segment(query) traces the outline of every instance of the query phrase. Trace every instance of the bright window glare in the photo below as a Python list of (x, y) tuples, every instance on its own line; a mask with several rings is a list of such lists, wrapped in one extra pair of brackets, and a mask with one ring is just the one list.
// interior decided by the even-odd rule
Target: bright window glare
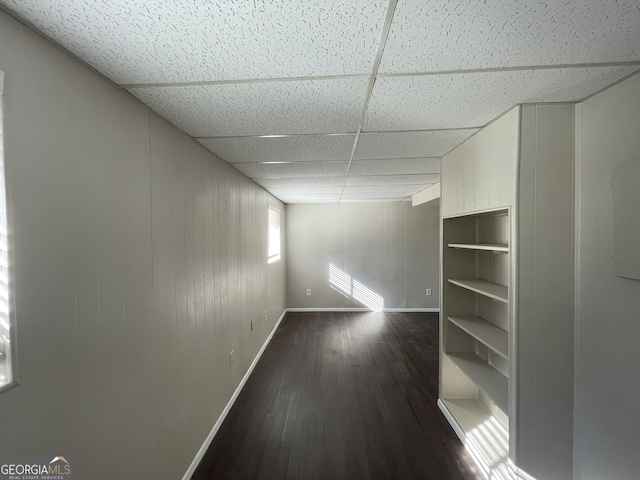
[(8, 241), (5, 187), (4, 164), (2, 96), (3, 92), (3, 75), (0, 71), (0, 389), (13, 381), (11, 347), (11, 332), (9, 290), (9, 276)]
[(269, 206), (268, 209), (268, 263), (273, 263), (281, 258), (280, 229), (280, 211), (276, 208)]

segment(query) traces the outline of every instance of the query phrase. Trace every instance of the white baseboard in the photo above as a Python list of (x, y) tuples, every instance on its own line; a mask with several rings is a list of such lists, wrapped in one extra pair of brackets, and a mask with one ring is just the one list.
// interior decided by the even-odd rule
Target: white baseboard
[(404, 312), (408, 313), (412, 312), (433, 313), (438, 313), (440, 312), (440, 308), (385, 308), (384, 307), (383, 312), (400, 312), (400, 313)]
[[(368, 308), (361, 308), (349, 307), (345, 308), (329, 307), (310, 307), (306, 308), (287, 308), (286, 312), (371, 312), (372, 310)], [(440, 312), (440, 308), (384, 308), (382, 312), (415, 312), (438, 313)]]
[(312, 307), (307, 308), (287, 308), (286, 311), (289, 312), (367, 312), (372, 310), (368, 308), (358, 308), (354, 307), (338, 308), (313, 307)]
[(261, 348), (247, 371), (221, 414), (186, 472), (182, 480), (190, 480), (193, 474), (204, 456), (212, 441), (236, 400), (239, 394), (250, 376), (276, 331), (287, 312), (285, 309)]

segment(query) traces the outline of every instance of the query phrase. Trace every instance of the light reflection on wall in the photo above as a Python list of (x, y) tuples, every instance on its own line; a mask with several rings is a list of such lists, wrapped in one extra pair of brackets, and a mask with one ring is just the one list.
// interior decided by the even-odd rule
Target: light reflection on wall
[(347, 296), (361, 303), (374, 311), (379, 312), (383, 311), (384, 307), (384, 298), (365, 284), (353, 278), (347, 273), (330, 263), (329, 266), (329, 282), (331, 287), (341, 292)]

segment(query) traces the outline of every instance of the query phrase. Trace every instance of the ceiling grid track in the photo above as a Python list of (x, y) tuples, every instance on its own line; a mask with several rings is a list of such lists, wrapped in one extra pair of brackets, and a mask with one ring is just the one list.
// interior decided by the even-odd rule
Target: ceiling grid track
[(347, 183), (360, 136), (364, 123), (369, 104), (375, 83), (389, 33), (397, 4), (397, 0), (389, 0), (389, 4), (380, 38), (374, 63), (372, 69), (368, 84), (363, 108), (354, 140), (348, 163), (341, 194), (338, 200), (340, 204), (344, 195), (344, 190)]

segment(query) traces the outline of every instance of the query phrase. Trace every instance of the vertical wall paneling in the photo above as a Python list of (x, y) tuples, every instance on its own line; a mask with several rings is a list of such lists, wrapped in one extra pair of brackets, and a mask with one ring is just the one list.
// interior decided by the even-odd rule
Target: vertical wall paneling
[(490, 164), (490, 160), (492, 153), (490, 149), (490, 142), (489, 135), (475, 135), (476, 155), (475, 182), (475, 207), (478, 212), (490, 208), (491, 173)]
[(464, 151), (464, 185), (463, 190), (464, 200), (462, 212), (471, 212), (476, 210), (475, 205), (475, 183), (476, 161), (476, 137), (472, 135), (461, 147)]
[(445, 161), (446, 156), (441, 162), (441, 189), (440, 204), (442, 216), (447, 216), (451, 213), (450, 202), (450, 188), (443, 188), (444, 185), (448, 185), (452, 182), (450, 174), (449, 161)]
[[(640, 395), (640, 384), (635, 380), (640, 359), (637, 343), (640, 336), (640, 324), (637, 320), (640, 309), (640, 281), (616, 276), (614, 259), (613, 194), (611, 180), (616, 167), (630, 161), (638, 161), (640, 148), (640, 75), (634, 76), (580, 104), (577, 110), (578, 139), (577, 144), (577, 244), (577, 311), (576, 321), (575, 439), (576, 478), (591, 480), (602, 478), (634, 479), (640, 469), (640, 460), (636, 447), (640, 442), (640, 418), (637, 414), (637, 399)], [(637, 215), (627, 221), (638, 223)]]
[[(280, 207), (283, 230), (287, 226), (284, 206), (241, 174), (63, 52), (0, 11), (0, 63), (5, 74), (5, 155), (9, 197), (12, 207), (20, 372), (20, 385), (0, 395), (0, 450), (3, 455), (66, 455), (73, 463), (73, 473), (79, 478), (105, 479), (120, 478), (181, 479), (285, 308), (285, 259), (268, 265), (266, 259), (266, 222), (267, 202)], [(258, 328), (250, 332), (250, 316), (259, 314)], [(233, 348), (237, 360), (230, 368), (228, 354)]]
[[(385, 308), (438, 308), (438, 207), (423, 205), (413, 208), (409, 202), (387, 203), (307, 204), (292, 204), (287, 206), (288, 270), (288, 306), (294, 308), (367, 308), (364, 304), (332, 286), (329, 280), (329, 264), (334, 265), (352, 280), (359, 282), (383, 298)], [(432, 288), (432, 296), (426, 296), (425, 288)], [(307, 288), (312, 290), (312, 296), (305, 295)]]

